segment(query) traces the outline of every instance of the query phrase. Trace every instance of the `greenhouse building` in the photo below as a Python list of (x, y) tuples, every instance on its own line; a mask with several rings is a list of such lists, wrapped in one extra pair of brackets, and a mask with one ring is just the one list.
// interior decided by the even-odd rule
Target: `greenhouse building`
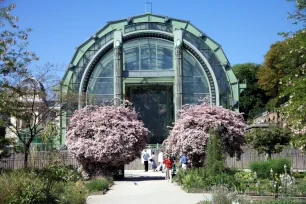
[(147, 13), (146, 14), (109, 22), (102, 28), (79, 46), (73, 56), (62, 81), (61, 90), (62, 95), (75, 94), (79, 96), (77, 101), (71, 101), (71, 105), (63, 104), (60, 122), (61, 144), (65, 144), (65, 131), (74, 110), (89, 104), (101, 104), (113, 99), (117, 105), (123, 100), (129, 100), (139, 114), (139, 117), (150, 131), (150, 144), (162, 143), (167, 134), (168, 128), (177, 118), (176, 111), (181, 109), (184, 104), (191, 104), (198, 103), (204, 98), (210, 103), (237, 111), (239, 107), (239, 94), (245, 88), (245, 84), (239, 84), (232, 70), (231, 66), (220, 45), (188, 21)]

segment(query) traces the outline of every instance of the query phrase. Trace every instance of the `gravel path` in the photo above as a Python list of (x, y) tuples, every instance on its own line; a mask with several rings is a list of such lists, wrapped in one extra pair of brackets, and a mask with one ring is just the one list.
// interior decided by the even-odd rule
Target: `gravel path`
[(196, 193), (188, 193), (184, 192), (181, 188), (174, 183), (171, 183), (165, 180), (164, 179), (164, 174), (157, 172), (149, 172), (126, 170), (125, 175), (126, 179), (122, 181), (116, 181), (109, 191), (104, 195), (93, 195), (88, 197), (87, 202), (89, 204), (195, 204), (200, 201), (209, 199), (212, 197), (208, 194)]

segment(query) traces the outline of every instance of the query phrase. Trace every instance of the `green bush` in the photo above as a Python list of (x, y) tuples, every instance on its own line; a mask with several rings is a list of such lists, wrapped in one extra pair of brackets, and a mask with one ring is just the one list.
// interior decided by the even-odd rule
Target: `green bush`
[(250, 163), (249, 166), (249, 168), (253, 171), (251, 172), (256, 172), (258, 177), (264, 178), (268, 178), (270, 175), (270, 171), (272, 167), (272, 169), (274, 174), (277, 173), (278, 175), (282, 173), (284, 173), (284, 166), (286, 163), (287, 169), (288, 174), (290, 171), (291, 166), (291, 162), (286, 158), (277, 158), (275, 159), (274, 159), (266, 161), (255, 161)]
[(16, 204), (23, 203), (21, 204), (44, 203), (56, 203), (55, 199), (52, 195), (47, 192), (46, 185), (44, 181), (31, 172), (21, 170), (23, 171), (15, 171), (8, 173), (1, 174), (0, 179), (0, 203), (5, 203)]
[(186, 175), (186, 171), (184, 169), (180, 168), (179, 170), (178, 168), (178, 172), (177, 170), (175, 177), (174, 175), (173, 181), (177, 182), (179, 185), (182, 185), (182, 180), (185, 176)]
[(59, 164), (50, 164), (48, 168), (40, 169), (36, 169), (35, 171), (37, 175), (45, 179), (48, 179), (49, 181), (58, 182), (67, 182), (71, 181), (75, 182), (81, 179), (82, 178), (81, 173), (74, 169), (66, 167), (66, 166)]
[(224, 172), (225, 168), (224, 160), (225, 160), (224, 154), (222, 149), (221, 148), (221, 142), (220, 135), (219, 131), (222, 131), (217, 129), (218, 130), (210, 130), (209, 133), (210, 135), (208, 143), (207, 142), (207, 147), (205, 159), (205, 167), (208, 174), (208, 175), (213, 176), (214, 176), (223, 172)]
[(75, 183), (76, 178), (76, 174), (73, 170), (56, 166), (51, 166), (48, 168), (34, 171), (26, 170), (16, 170), (9, 172), (3, 172), (0, 176), (0, 203), (7, 204), (25, 204), (42, 203), (44, 204), (63, 203), (65, 204), (84, 203), (87, 195), (87, 190), (86, 186), (79, 182)]
[(202, 168), (193, 168), (185, 171), (184, 172), (180, 171), (178, 173), (178, 178), (174, 180), (178, 182), (182, 181), (181, 182), (182, 186), (186, 189), (193, 188), (197, 188), (202, 189), (209, 190), (212, 186), (222, 184), (226, 184), (232, 188), (234, 188), (235, 184), (235, 179), (234, 175), (227, 174), (225, 173), (221, 173), (214, 176), (208, 175), (206, 169)]
[(75, 183), (73, 182), (64, 183), (62, 182), (55, 184), (53, 189), (52, 194), (56, 195), (58, 199), (58, 203), (63, 204), (84, 204), (86, 200), (86, 198), (88, 194), (88, 190), (84, 183), (81, 181), (79, 181)]
[(306, 194), (306, 181), (300, 181), (297, 185), (297, 191), (300, 195), (305, 196)]
[(110, 183), (107, 179), (103, 178), (98, 178), (94, 180), (92, 180), (86, 183), (86, 187), (88, 188), (89, 192), (93, 192), (102, 191), (109, 189), (109, 185)]

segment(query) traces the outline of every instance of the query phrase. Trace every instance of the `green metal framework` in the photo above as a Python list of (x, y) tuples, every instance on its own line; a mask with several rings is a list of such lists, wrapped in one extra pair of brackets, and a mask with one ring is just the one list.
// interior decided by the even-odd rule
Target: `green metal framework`
[[(156, 39), (156, 57), (158, 52), (157, 48), (159, 41), (168, 41), (176, 48), (177, 39), (181, 39), (184, 52), (191, 54), (196, 61), (198, 65), (205, 73), (198, 78), (203, 81), (207, 81), (209, 89), (207, 95), (211, 95), (211, 103), (229, 108), (238, 111), (239, 95), (246, 85), (239, 83), (231, 68), (229, 61), (225, 55), (221, 46), (211, 38), (197, 28), (188, 21), (147, 13), (146, 14), (135, 16), (125, 19), (108, 22), (106, 25), (78, 47), (73, 57), (63, 78), (61, 89), (62, 94), (66, 94), (70, 91), (81, 94), (84, 92), (94, 91), (94, 88), (90, 89), (93, 80), (99, 81), (114, 80), (113, 89), (116, 89), (116, 76), (112, 75), (93, 77), (97, 66), (103, 67), (103, 57), (112, 54), (116, 52), (116, 46), (122, 46), (124, 51), (126, 43), (139, 39)], [(126, 97), (124, 91), (127, 85), (133, 83), (172, 83), (176, 87), (175, 75), (177, 71), (177, 62), (174, 61), (175, 49), (173, 49), (173, 69), (162, 70), (158, 72), (141, 72), (131, 71), (127, 76), (123, 69), (122, 81), (122, 98)], [(65, 110), (61, 120), (61, 144), (65, 144), (65, 130), (70, 114)], [(118, 31), (122, 35), (118, 37)], [(126, 66), (123, 63), (122, 69)], [(131, 73), (134, 76), (130, 77)], [(111, 95), (112, 93), (105, 93)], [(183, 84), (185, 79), (183, 78)]]

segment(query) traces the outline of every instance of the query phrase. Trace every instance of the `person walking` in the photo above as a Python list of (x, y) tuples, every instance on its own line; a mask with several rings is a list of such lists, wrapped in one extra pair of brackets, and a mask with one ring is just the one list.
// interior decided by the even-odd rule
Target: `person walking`
[(145, 172), (149, 171), (148, 170), (148, 161), (150, 156), (147, 152), (146, 148), (144, 151), (143, 157), (144, 163)]
[(184, 152), (183, 155), (182, 154), (181, 159), (182, 169), (186, 170), (187, 168), (187, 158)]
[(149, 160), (151, 162), (153, 171), (155, 172), (157, 167), (155, 160), (155, 154), (153, 151), (152, 154)]
[(169, 181), (168, 179), (170, 179), (171, 184), (172, 182), (172, 170), (173, 160), (172, 162), (171, 157), (169, 154), (167, 157), (163, 162), (164, 165), (165, 163), (166, 168), (165, 179)]
[(158, 160), (159, 166), (157, 167), (157, 171), (162, 171), (163, 160), (164, 160), (163, 156), (163, 152), (161, 150), (158, 155)]

